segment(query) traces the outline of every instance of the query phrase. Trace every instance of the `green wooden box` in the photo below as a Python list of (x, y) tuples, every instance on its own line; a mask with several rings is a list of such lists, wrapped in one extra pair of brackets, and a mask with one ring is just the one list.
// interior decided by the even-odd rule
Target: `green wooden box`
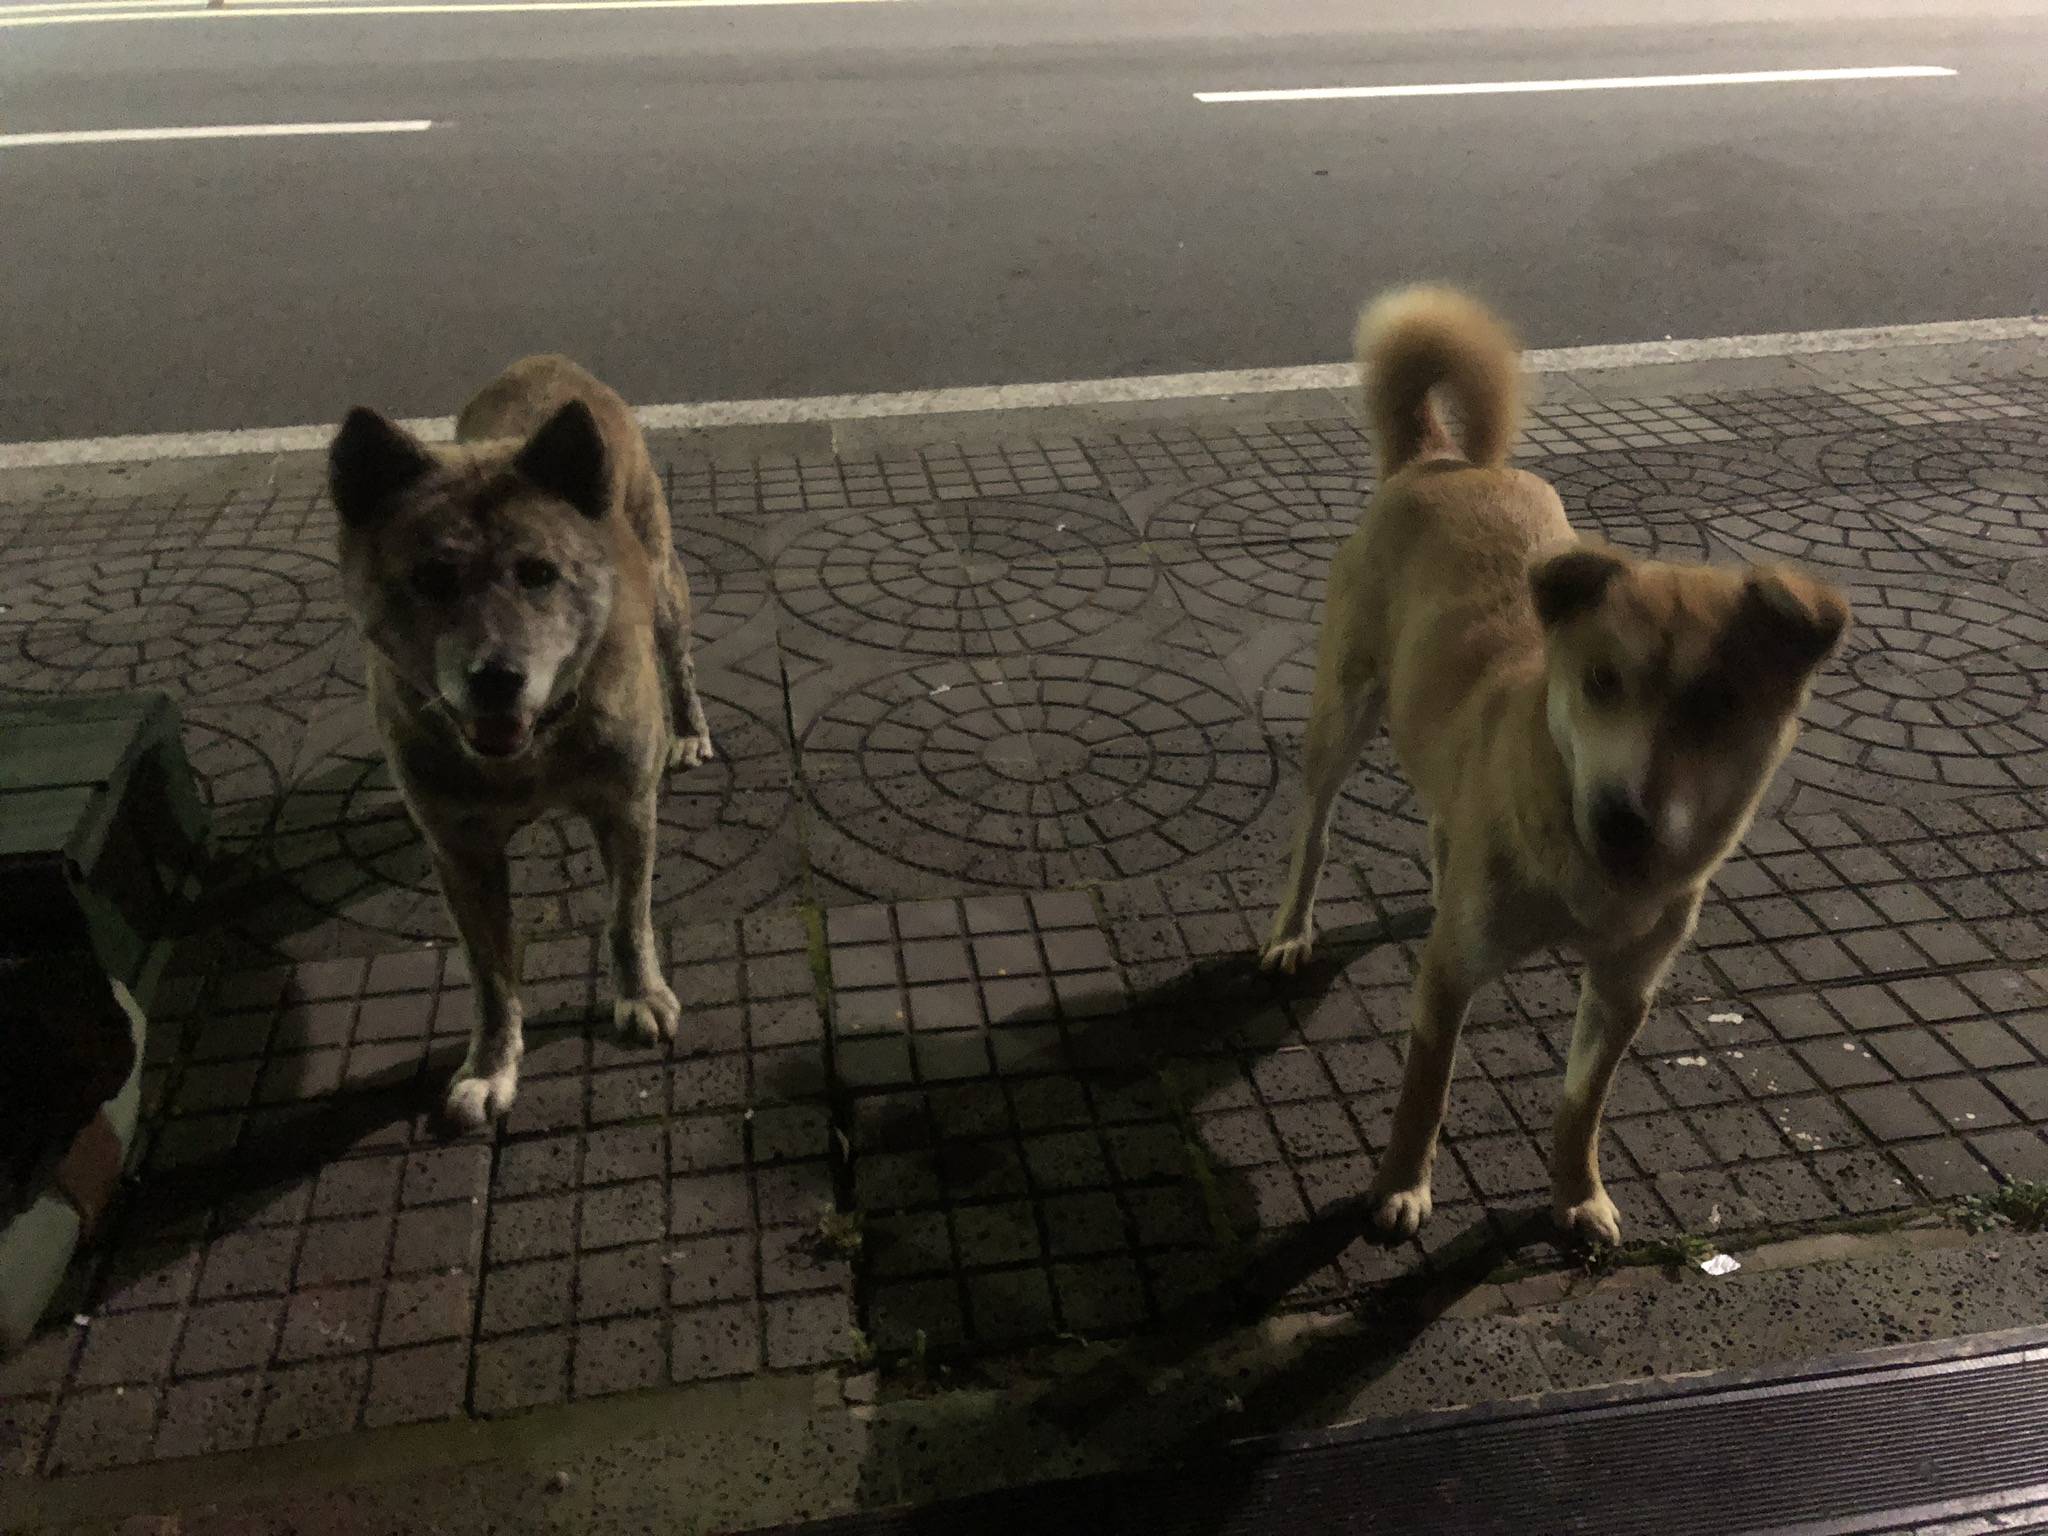
[[(62, 1109), (41, 1127), (27, 1104), (17, 1104), (0, 1179), (0, 1354), (27, 1339), (85, 1231), (85, 1218), (111, 1196), (109, 1179), (133, 1148), (149, 1003), (204, 856), (208, 819), (181, 748), (176, 704), (160, 694), (121, 694), (0, 703), (0, 1031), (7, 1032), (0, 1055), (19, 1074), (11, 1089)], [(101, 1149), (90, 1200), (62, 1175), (96, 1133)], [(90, 1121), (70, 1141), (78, 1115)], [(112, 1088), (95, 1115), (89, 1106)]]
[(209, 822), (181, 748), (177, 705), (161, 694), (108, 694), (41, 701), (0, 703), (0, 954), (31, 955), (86, 947), (95, 953), (109, 976), (136, 990), (154, 946), (171, 934), (203, 855)]

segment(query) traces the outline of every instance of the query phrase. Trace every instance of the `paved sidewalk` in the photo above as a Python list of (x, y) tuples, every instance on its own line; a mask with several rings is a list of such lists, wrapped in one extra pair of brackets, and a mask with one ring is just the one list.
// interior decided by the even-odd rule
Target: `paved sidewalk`
[[(1540, 955), (1479, 1004), (1455, 1090), (1433, 1221), (1419, 1243), (1386, 1250), (1360, 1237), (1356, 1206), (1391, 1111), (1411, 954), (1428, 918), (1419, 824), (1382, 747), (1343, 798), (1318, 968), (1284, 984), (1251, 969), (1300, 792), (1298, 762), (1322, 572), (1369, 490), (1365, 440), (1330, 400), (1087, 422), (914, 423), (833, 455), (670, 444), (670, 496), (701, 616), (699, 672), (722, 759), (671, 782), (655, 896), (687, 1025), (668, 1058), (595, 1040), (597, 857), (581, 827), (534, 828), (515, 865), (529, 930), (531, 1043), (519, 1105), (493, 1136), (439, 1142), (427, 1115), (469, 1021), (467, 985), (423, 857), (383, 774), (334, 577), (328, 509), (305, 457), (0, 476), (0, 690), (160, 687), (178, 696), (221, 839), (221, 860), (151, 1044), (138, 1197), (43, 1339), (0, 1369), (4, 1471), (67, 1473), (705, 1381), (893, 1363), (985, 1374), (1060, 1342), (1177, 1333), (1250, 1308), (1328, 1310), (1468, 1261), (1475, 1241), (1501, 1261), (1552, 1262), (1533, 1209), (1574, 992), (1564, 961)], [(1850, 589), (1858, 627), (1816, 692), (1808, 730), (1615, 1087), (1605, 1158), (1632, 1239), (1755, 1235), (1900, 1214), (2048, 1173), (2048, 371), (2009, 357), (2000, 372), (1924, 379), (1908, 360), (1777, 367), (1774, 384), (1633, 397), (1628, 380), (1551, 379), (1522, 451), (1585, 528), (1645, 554), (1807, 561)], [(1530, 1350), (1489, 1391), (1543, 1387), (1551, 1362)], [(1260, 1260), (1308, 1237), (1315, 1256), (1268, 1285)]]

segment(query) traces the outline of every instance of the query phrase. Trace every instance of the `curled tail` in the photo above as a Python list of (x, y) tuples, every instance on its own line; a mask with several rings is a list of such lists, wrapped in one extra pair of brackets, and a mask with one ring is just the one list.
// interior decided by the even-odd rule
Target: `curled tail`
[(1504, 464), (1519, 424), (1520, 397), (1517, 343), (1504, 324), (1476, 300), (1448, 287), (1421, 286), (1396, 290), (1376, 300), (1361, 315), (1355, 341), (1367, 420), (1373, 433), (1382, 482), (1421, 457), (1458, 454), (1458, 449), (1432, 404), (1432, 392), (1441, 385), (1449, 391), (1461, 420), (1463, 456), (1476, 466)]

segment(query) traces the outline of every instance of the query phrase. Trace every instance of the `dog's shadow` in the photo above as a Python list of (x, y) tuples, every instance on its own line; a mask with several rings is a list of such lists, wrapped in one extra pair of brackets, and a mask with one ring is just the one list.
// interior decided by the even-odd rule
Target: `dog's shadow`
[[(1120, 1412), (1200, 1352), (1287, 1306), (1371, 1306), (1388, 1319), (1365, 1357), (1354, 1347), (1314, 1348), (1257, 1387), (1269, 1418), (1342, 1387), (1357, 1392), (1397, 1360), (1409, 1340), (1501, 1261), (1547, 1232), (1545, 1212), (1493, 1211), (1445, 1245), (1374, 1287), (1339, 1281), (1338, 1259), (1361, 1245), (1384, 1245), (1371, 1220), (1368, 1157), (1356, 1158), (1358, 1190), (1294, 1221), (1276, 1216), (1254, 1170), (1219, 1166), (1198, 1147), (1194, 1112), (1210, 1102), (1233, 1103), (1254, 1060), (1301, 1039), (1287, 1006), (1313, 1002), (1351, 962), (1376, 949), (1421, 938), (1432, 920), (1426, 906), (1379, 922), (1342, 925), (1323, 932), (1316, 961), (1293, 978), (1273, 978), (1248, 953), (1198, 961), (1093, 1018), (1070, 1021), (1029, 1055), (1005, 1061), (1004, 1076), (1017, 1082), (1075, 1080), (1128, 1106), (1155, 1092), (1151, 1107), (1182, 1135), (1190, 1165), (1172, 1187), (1197, 1194), (1215, 1228), (1204, 1271), (1130, 1337), (1112, 1346), (1085, 1375), (1032, 1402), (1030, 1411), (1077, 1435)], [(856, 1172), (863, 1155), (926, 1148), (957, 1199), (975, 1203), (977, 1179), (1011, 1167), (1009, 1147), (1000, 1136), (940, 1145), (916, 1096), (883, 1091), (841, 1102)], [(911, 1252), (920, 1224), (871, 1222), (862, 1251), (862, 1285), (942, 1256)], [(942, 1337), (943, 1318), (896, 1317), (893, 1330)], [(991, 1019), (991, 1035), (1001, 1031), (1029, 1020)], [(1190, 1443), (1223, 1424), (1191, 1428)], [(974, 1370), (972, 1355), (960, 1353), (961, 1369)]]
[[(383, 770), (353, 759), (329, 759), (314, 773), (289, 785), (274, 801), (233, 804), (216, 815), (211, 848), (202, 868), (199, 893), (183, 915), (180, 937), (233, 934), (259, 952), (289, 950), (291, 940), (343, 917), (368, 900), (432, 898), (436, 914), (440, 903), (427, 849), (396, 794), (369, 776)], [(444, 916), (431, 928), (403, 936), (417, 942), (447, 940)]]
[[(885, 1425), (863, 1475), (862, 1502), (871, 1508), (960, 1491), (933, 1478), (920, 1488), (905, 1481), (904, 1465), (1003, 1469), (1009, 1481), (1056, 1475), (1081, 1460), (1090, 1445), (1142, 1446), (1142, 1461), (1161, 1468), (1197, 1463), (1216, 1471), (1214, 1529), (1228, 1519), (1233, 1482), (1260, 1476), (1263, 1453), (1254, 1448), (1219, 1459), (1218, 1449), (1243, 1437), (1320, 1424), (1370, 1409), (1373, 1391), (1429, 1328), (1513, 1258), (1543, 1244), (1551, 1232), (1545, 1207), (1498, 1208), (1476, 1217), (1390, 1278), (1320, 1299), (1313, 1282), (1358, 1245), (1386, 1246), (1364, 1187), (1317, 1210), (1306, 1221), (1258, 1231), (1257, 1199), (1240, 1172), (1216, 1169), (1225, 1209), (1246, 1237), (1210, 1280), (1175, 1300), (1138, 1334), (1087, 1346), (1082, 1367), (1047, 1384), (974, 1395), (972, 1411)], [(1123, 1086), (1159, 1070), (1175, 1073), (1188, 1105), (1231, 1082), (1244, 1055), (1274, 1048), (1286, 1031), (1278, 1003), (1314, 1001), (1349, 964), (1374, 949), (1424, 937), (1432, 917), (1427, 907), (1323, 932), (1314, 964), (1284, 982), (1262, 975), (1250, 954), (1202, 963), (1136, 997), (1127, 1012), (1090, 1021), (1075, 1044), (1100, 1081)], [(1025, 1490), (911, 1512), (903, 1528), (935, 1535), (1033, 1511), (1035, 1494)], [(1325, 1317), (1290, 1347), (1267, 1343), (1260, 1330), (1276, 1311), (1305, 1304)], [(1145, 1483), (1116, 1483), (1137, 1498)]]

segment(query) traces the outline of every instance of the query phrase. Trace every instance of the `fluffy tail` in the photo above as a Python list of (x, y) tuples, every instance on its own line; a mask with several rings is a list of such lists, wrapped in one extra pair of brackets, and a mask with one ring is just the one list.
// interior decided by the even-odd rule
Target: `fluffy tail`
[(1379, 298), (1361, 314), (1355, 341), (1367, 419), (1374, 437), (1381, 481), (1424, 456), (1455, 455), (1459, 451), (1437, 414), (1430, 396), (1439, 385), (1447, 388), (1461, 420), (1463, 456), (1473, 464), (1495, 466), (1505, 462), (1519, 424), (1520, 397), (1517, 343), (1504, 324), (1474, 299), (1447, 287), (1422, 286), (1397, 290)]

